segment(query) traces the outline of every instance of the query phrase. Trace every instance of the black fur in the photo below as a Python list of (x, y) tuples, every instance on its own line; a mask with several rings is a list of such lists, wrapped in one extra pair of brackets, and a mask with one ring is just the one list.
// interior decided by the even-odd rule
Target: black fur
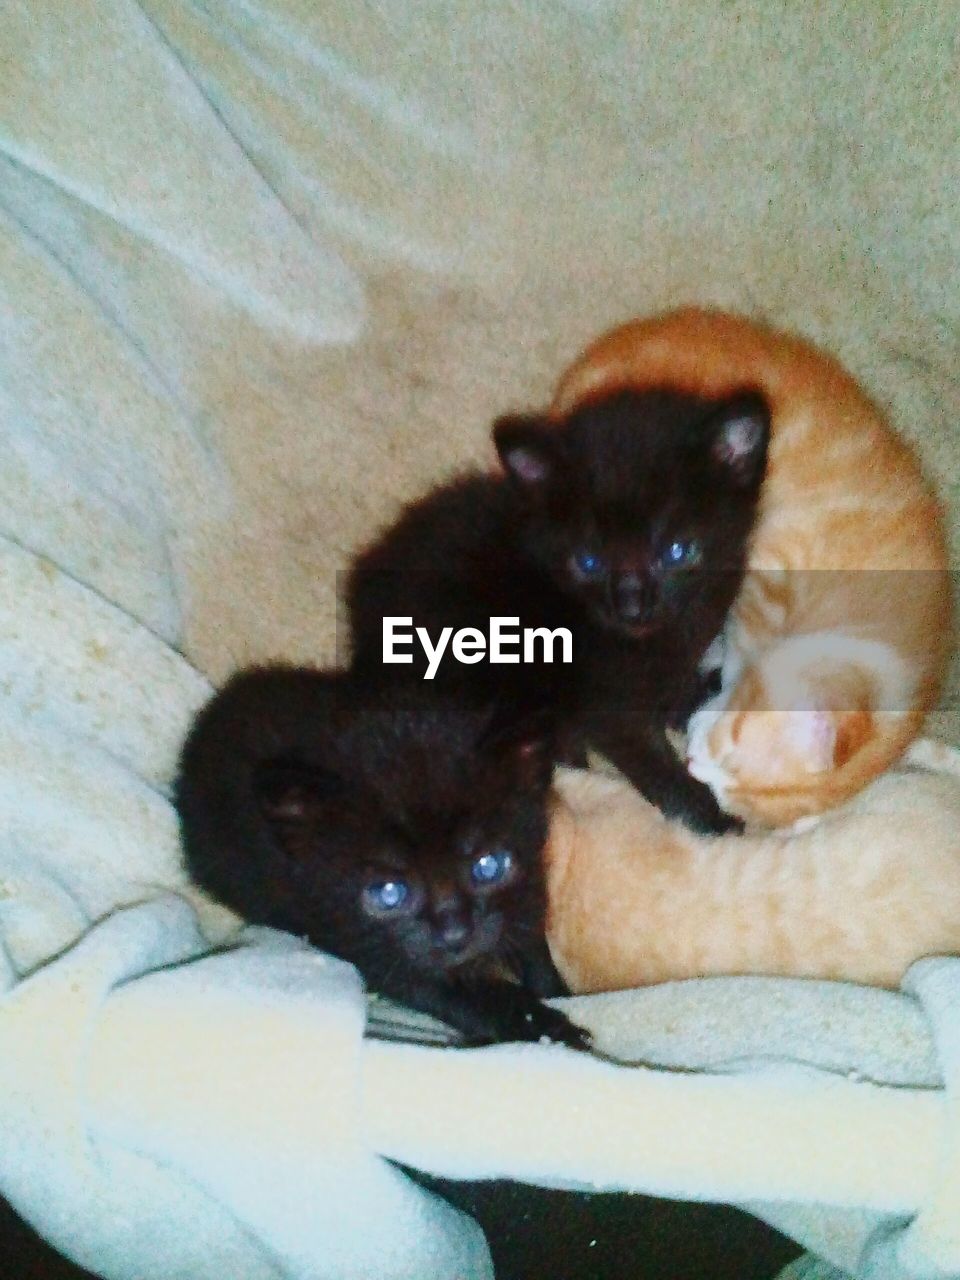
[[(688, 774), (666, 741), (665, 728), (697, 700), (700, 658), (719, 631), (740, 586), (766, 464), (770, 417), (763, 399), (749, 390), (718, 403), (667, 391), (618, 393), (588, 405), (558, 424), (535, 416), (499, 420), (493, 432), (506, 476), (468, 474), (411, 505), (390, 530), (354, 563), (347, 591), (356, 670), (371, 679), (422, 679), (425, 663), (387, 668), (382, 665), (382, 618), (409, 615), (435, 638), (444, 626), (487, 628), (490, 616), (519, 617), (523, 627), (568, 627), (573, 634), (573, 665), (463, 665), (447, 654), (435, 679), (462, 700), (515, 705), (523, 716), (538, 708), (554, 716), (559, 758), (580, 759), (587, 746), (603, 752), (655, 805), (702, 831), (725, 831), (739, 824), (720, 811), (710, 791)], [(674, 543), (691, 553), (679, 567), (668, 560)]]
[[(187, 865), (198, 884), (250, 921), (285, 929), (356, 965), (373, 990), (449, 1022), (473, 1043), (546, 1037), (583, 1048), (589, 1037), (540, 999), (564, 992), (544, 941), (545, 889), (542, 862), (553, 751), (536, 725), (500, 725), (489, 709), (460, 704), (429, 688), (374, 687), (354, 676), (270, 666), (236, 674), (199, 714), (183, 749), (176, 792)], [(475, 884), (470, 869), (490, 850), (501, 867), (505, 849), (513, 860), (510, 876), (497, 886)], [(388, 882), (408, 887), (404, 909), (382, 910), (377, 888)], [(490, 973), (496, 965), (514, 973), (526, 986)]]

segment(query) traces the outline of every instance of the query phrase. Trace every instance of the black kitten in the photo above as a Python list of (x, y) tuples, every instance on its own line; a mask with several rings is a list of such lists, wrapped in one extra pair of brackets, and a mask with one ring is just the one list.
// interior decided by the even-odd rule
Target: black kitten
[[(540, 999), (564, 993), (544, 940), (545, 893), (542, 854), (546, 839), (551, 749), (535, 730), (502, 732), (490, 713), (473, 706), (462, 707), (430, 689), (372, 688), (346, 674), (327, 674), (298, 668), (268, 667), (237, 674), (198, 715), (182, 754), (176, 794), (188, 867), (197, 883), (247, 919), (306, 936), (315, 945), (355, 964), (373, 990), (449, 1023), (474, 1044), (503, 1040), (536, 1040), (544, 1036), (582, 1049), (589, 1037)], [(490, 971), (500, 968), (519, 976), (522, 986)]]
[(529, 416), (500, 419), (493, 434), (507, 476), (467, 475), (412, 505), (389, 532), (354, 563), (347, 591), (357, 670), (422, 677), (425, 664), (386, 668), (382, 665), (382, 618), (408, 615), (434, 637), (445, 626), (487, 629), (490, 616), (518, 617), (523, 627), (569, 628), (573, 635), (573, 664), (463, 666), (448, 656), (436, 677), (461, 697), (513, 701), (526, 712), (539, 706), (556, 715), (562, 753), (575, 761), (590, 746), (605, 754), (655, 805), (702, 831), (723, 831), (740, 825), (720, 810), (710, 790), (688, 774), (666, 741), (665, 727), (681, 718), (701, 693), (698, 663), (721, 627), (740, 586), (766, 464), (770, 416), (763, 398), (748, 391), (718, 402), (668, 391), (621, 392), (582, 407), (560, 422)]

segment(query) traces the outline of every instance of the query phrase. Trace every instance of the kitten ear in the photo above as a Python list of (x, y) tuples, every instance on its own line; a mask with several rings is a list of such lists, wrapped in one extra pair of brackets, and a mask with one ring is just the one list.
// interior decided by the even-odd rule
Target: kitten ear
[(518, 774), (524, 783), (531, 786), (548, 786), (552, 778), (555, 752), (554, 735), (546, 725), (527, 725), (526, 732), (519, 735), (512, 745), (512, 754)]
[(481, 740), (480, 746), (500, 762), (513, 768), (518, 779), (526, 786), (548, 785), (552, 776), (556, 745), (556, 730), (553, 716), (546, 712), (537, 712), (509, 719), (495, 714)]
[(296, 837), (305, 833), (315, 815), (333, 799), (342, 795), (343, 783), (338, 776), (320, 768), (294, 761), (274, 760), (262, 763), (255, 773), (254, 788), (261, 811), (284, 847), (291, 852), (299, 850), (300, 842)]
[(554, 465), (556, 425), (540, 415), (509, 415), (498, 419), (493, 425), (493, 439), (502, 464), (512, 480), (527, 490), (540, 487), (550, 478)]
[(787, 736), (793, 749), (804, 763), (806, 769), (810, 774), (823, 773), (833, 770), (837, 737), (836, 733), (835, 714), (827, 709), (794, 710), (788, 713)]
[(809, 773), (825, 773), (842, 766), (856, 754), (872, 734), (873, 722), (869, 712), (862, 709), (839, 710), (828, 708), (813, 708), (789, 713), (788, 735), (794, 748), (804, 761)]
[(712, 460), (741, 487), (748, 488), (758, 485), (762, 480), (766, 464), (770, 427), (770, 409), (764, 398), (757, 393), (746, 393), (727, 402), (708, 419), (706, 426)]

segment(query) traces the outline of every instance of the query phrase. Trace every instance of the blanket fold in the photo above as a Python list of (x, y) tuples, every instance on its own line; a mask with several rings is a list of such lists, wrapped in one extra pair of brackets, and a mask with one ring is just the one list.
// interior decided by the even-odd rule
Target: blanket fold
[(342, 341), (356, 337), (362, 314), (359, 282), (337, 253), (311, 241), (230, 132), (144, 6), (129, 0), (78, 0), (69, 14), (70, 30), (96, 32), (98, 43), (93, 49), (81, 39), (63, 39), (65, 14), (55, 0), (18, 0), (5, 7), (0, 39), (5, 50), (17, 50), (17, 75), (6, 73), (0, 104), (0, 134), (6, 154), (198, 272), (218, 289), (303, 341)]
[(940, 1280), (960, 1274), (960, 1080), (960, 960), (952, 958), (929, 958), (915, 963), (906, 976), (903, 986), (920, 1000), (933, 1030), (943, 1071), (946, 1094), (935, 1181), (911, 1225), (897, 1230), (883, 1229), (867, 1243), (860, 1268), (865, 1280), (908, 1280), (914, 1276)]

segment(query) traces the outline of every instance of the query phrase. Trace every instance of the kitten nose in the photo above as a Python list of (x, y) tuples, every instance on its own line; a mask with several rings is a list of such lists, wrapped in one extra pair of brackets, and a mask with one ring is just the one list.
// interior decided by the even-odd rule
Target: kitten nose
[(440, 941), (445, 948), (455, 949), (461, 946), (467, 940), (470, 931), (468, 922), (463, 913), (455, 908), (449, 908), (437, 913), (435, 920), (435, 928)]
[(635, 621), (652, 611), (656, 601), (657, 593), (655, 584), (634, 573), (625, 573), (616, 582), (614, 589), (614, 604), (617, 614), (625, 621)]

